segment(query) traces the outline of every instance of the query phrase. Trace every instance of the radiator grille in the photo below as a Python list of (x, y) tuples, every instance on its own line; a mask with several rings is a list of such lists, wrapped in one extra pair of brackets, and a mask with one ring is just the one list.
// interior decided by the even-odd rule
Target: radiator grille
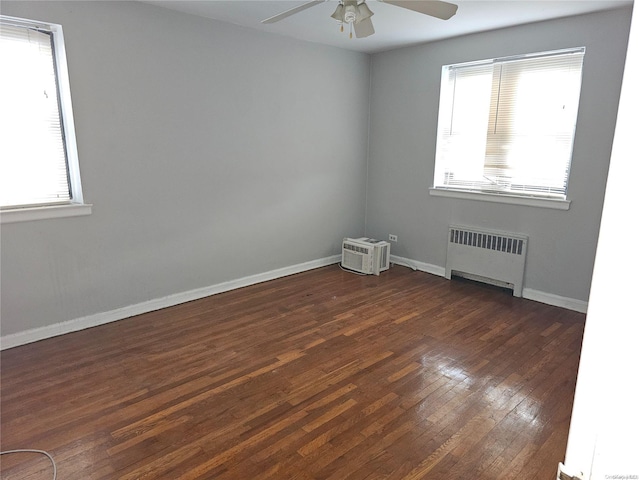
[(475, 232), (466, 230), (450, 228), (450, 242), (452, 243), (508, 253), (522, 256), (524, 243), (522, 239), (503, 235)]

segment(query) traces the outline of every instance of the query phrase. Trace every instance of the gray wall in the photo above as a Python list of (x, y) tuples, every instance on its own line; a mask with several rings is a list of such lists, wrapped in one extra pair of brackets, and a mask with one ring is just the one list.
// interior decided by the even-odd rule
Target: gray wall
[[(334, 255), (344, 235), (399, 236), (392, 253), (444, 268), (447, 224), (458, 223), (529, 233), (531, 240), (525, 287), (585, 302), (588, 298), (630, 18), (628, 9), (490, 32), (368, 56), (273, 36), (140, 3), (119, 2), (2, 2), (2, 13), (64, 25), (85, 200), (94, 205), (92, 216), (3, 224), (1, 235), (1, 335), (8, 335), (55, 324)], [(580, 45), (587, 47), (581, 105), (569, 191), (571, 210), (561, 211), (433, 197), (427, 193), (432, 181), (441, 64)], [(369, 159), (367, 164), (369, 105), (371, 109)]]
[(74, 319), (337, 254), (342, 236), (364, 234), (369, 68), (370, 56), (281, 38), (140, 3), (120, 2), (1, 2), (3, 14), (63, 24), (85, 201), (94, 205), (92, 216), (3, 224), (1, 238), (2, 336)]
[[(366, 233), (370, 236), (387, 239), (389, 232), (398, 235), (399, 241), (391, 250), (397, 255), (438, 267), (445, 266), (447, 227), (452, 223), (525, 233), (530, 236), (524, 288), (580, 301), (588, 300), (614, 128), (632, 9), (622, 9), (472, 35), (373, 55), (372, 76), (369, 171), (367, 191)], [(430, 196), (428, 188), (433, 185), (433, 178), (441, 65), (516, 54), (557, 49), (586, 45), (582, 91), (568, 196), (572, 203), (569, 211), (564, 211)]]

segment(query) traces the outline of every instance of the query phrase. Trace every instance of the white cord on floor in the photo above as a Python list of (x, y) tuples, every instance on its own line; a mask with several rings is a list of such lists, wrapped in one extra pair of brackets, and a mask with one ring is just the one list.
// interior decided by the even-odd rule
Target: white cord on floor
[(340, 269), (346, 272), (347, 272), (359, 275), (366, 276), (367, 276), (367, 274), (344, 268), (340, 263), (339, 265)]
[(8, 454), (21, 453), (36, 453), (44, 455), (49, 459), (52, 465), (53, 469), (53, 480), (56, 480), (57, 475), (57, 471), (56, 464), (52, 456), (47, 452), (42, 450), (32, 449), (14, 449), (16, 450), (2, 451), (1, 450), (0, 455)]
[(418, 268), (414, 265), (408, 261), (400, 261), (396, 260), (396, 261), (390, 263), (393, 265), (397, 265), (404, 266), (410, 268), (414, 271), (418, 271)]

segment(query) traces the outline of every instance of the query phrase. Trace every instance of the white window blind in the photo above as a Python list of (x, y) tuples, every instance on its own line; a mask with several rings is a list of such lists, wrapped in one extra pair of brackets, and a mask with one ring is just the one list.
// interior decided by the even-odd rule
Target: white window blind
[(434, 180), (434, 188), (506, 194), (533, 197), (566, 198), (581, 84), (584, 48), (512, 57), (443, 67)]
[(0, 205), (4, 208), (62, 203), (69, 203), (72, 198), (64, 130), (62, 120), (52, 32), (39, 27), (18, 25), (3, 21), (0, 24), (0, 64), (3, 71), (0, 92)]

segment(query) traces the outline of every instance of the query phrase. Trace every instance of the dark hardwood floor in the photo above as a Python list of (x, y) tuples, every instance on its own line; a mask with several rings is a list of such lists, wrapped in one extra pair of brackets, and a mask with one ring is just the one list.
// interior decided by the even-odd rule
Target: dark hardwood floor
[[(377, 277), (352, 275), (334, 265), (5, 351), (1, 355), (1, 449), (34, 448), (49, 451), (57, 462), (59, 480), (128, 479), (554, 479), (558, 462), (564, 459), (585, 315), (510, 296), (510, 292), (470, 282), (454, 281), (397, 266)], [(46, 457), (29, 454), (2, 455), (2, 479), (51, 479), (51, 466)]]

